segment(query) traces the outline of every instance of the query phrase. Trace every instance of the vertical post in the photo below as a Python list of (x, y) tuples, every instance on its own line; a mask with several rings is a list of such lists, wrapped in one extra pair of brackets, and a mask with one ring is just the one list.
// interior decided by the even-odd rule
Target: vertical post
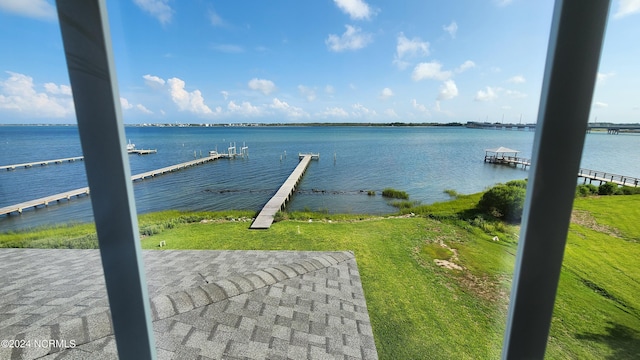
[(155, 345), (153, 337), (147, 288), (139, 244), (138, 227), (125, 139), (105, 2), (101, 0), (57, 0), (57, 8), (80, 136), (92, 202), (114, 331), (120, 359), (155, 359)]
[(507, 325), (502, 355), (503, 359), (540, 359), (544, 357), (564, 251), (576, 185), (575, 177), (579, 167), (586, 131), (609, 6), (609, 0), (559, 0), (555, 5), (534, 143), (531, 171), (526, 198), (515, 270)]

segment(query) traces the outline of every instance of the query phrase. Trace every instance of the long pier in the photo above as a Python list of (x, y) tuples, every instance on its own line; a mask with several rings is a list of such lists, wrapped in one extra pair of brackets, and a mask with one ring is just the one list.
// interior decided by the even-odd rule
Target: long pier
[(627, 186), (636, 187), (640, 186), (640, 179), (638, 178), (599, 171), (587, 169), (580, 169), (578, 175), (579, 178), (583, 178), (585, 184), (588, 179), (590, 184), (593, 181), (599, 181), (600, 184), (608, 182), (612, 182), (622, 186)]
[(276, 213), (284, 208), (291, 197), (298, 183), (304, 174), (311, 160), (319, 158), (319, 154), (299, 154), (300, 162), (274, 195), (265, 205), (249, 228), (252, 229), (268, 229), (272, 225)]
[[(89, 188), (87, 187), (69, 191), (17, 204), (1, 208), (0, 209), (0, 215), (9, 215), (13, 213), (22, 213), (24, 209), (32, 208), (36, 208), (40, 206), (47, 206), (51, 203), (58, 202), (62, 200), (69, 200), (74, 197), (78, 197), (82, 195), (89, 195)], [(210, 156), (174, 165), (151, 171), (131, 176), (132, 181), (140, 180), (180, 170), (189, 167), (198, 165), (221, 158), (228, 157), (227, 154), (215, 154)]]
[[(83, 161), (85, 156), (76, 156), (78, 157), (73, 157), (58, 159), (37, 161), (25, 163), (0, 166), (0, 171), (5, 170), (9, 171), (14, 170), (17, 168), (30, 168), (34, 166), (45, 166), (51, 164), (60, 164), (68, 162)], [(130, 154), (136, 154), (141, 155), (152, 154), (157, 153), (157, 149), (135, 149), (126, 151)]]
[(8, 170), (6, 171), (14, 170), (17, 168), (30, 168), (37, 165), (44, 166), (51, 164), (60, 164), (66, 162), (72, 162), (85, 160), (83, 156), (79, 156), (77, 157), (72, 157), (59, 159), (49, 160), (38, 161), (26, 163), (16, 164), (10, 165), (0, 166), (0, 170)]
[[(636, 187), (640, 186), (640, 178), (604, 172), (590, 169), (580, 168), (576, 177), (584, 179), (584, 184), (588, 180), (590, 184), (594, 181), (598, 181), (600, 184), (608, 182), (616, 183), (617, 185), (624, 186)], [(519, 165), (525, 170), (531, 166), (531, 159), (512, 156), (507, 156), (485, 155), (485, 159), (484, 161), (489, 163), (507, 165), (515, 167)]]

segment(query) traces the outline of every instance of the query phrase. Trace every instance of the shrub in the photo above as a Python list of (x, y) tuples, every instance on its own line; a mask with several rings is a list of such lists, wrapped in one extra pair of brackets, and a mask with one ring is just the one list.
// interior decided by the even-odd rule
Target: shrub
[(502, 218), (509, 221), (518, 221), (521, 219), (525, 197), (526, 189), (520, 186), (520, 184), (511, 186), (504, 184), (498, 184), (490, 189), (483, 195), (478, 204), (479, 209), (499, 218)]
[(505, 185), (515, 187), (526, 189), (528, 181), (528, 179), (525, 179), (521, 180), (513, 180), (506, 183)]
[(631, 195), (640, 194), (640, 187), (636, 187), (624, 186), (619, 189), (619, 190), (622, 194), (627, 195)]
[(606, 182), (608, 183), (601, 184), (598, 188), (598, 194), (601, 195), (613, 195), (617, 192), (618, 188), (618, 184), (611, 182)]
[(369, 190), (368, 192), (367, 190), (367, 195), (371, 196), (375, 196), (376, 194), (377, 193), (373, 190)]
[(400, 199), (408, 200), (410, 196), (406, 192), (390, 188), (387, 188), (382, 191), (382, 196), (384, 197)]
[(581, 184), (576, 187), (576, 197), (584, 197), (598, 194), (598, 187), (592, 184)]

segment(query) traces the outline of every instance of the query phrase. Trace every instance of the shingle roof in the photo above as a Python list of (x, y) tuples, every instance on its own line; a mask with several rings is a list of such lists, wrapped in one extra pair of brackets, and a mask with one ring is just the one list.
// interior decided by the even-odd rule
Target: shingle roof
[[(214, 359), (311, 359), (377, 359), (374, 340), (355, 258), (350, 252), (246, 251), (143, 251), (151, 306), (158, 359), (186, 359), (191, 358)], [(0, 347), (0, 358), (80, 359), (85, 358), (116, 359), (117, 354), (106, 294), (99, 252), (91, 250), (0, 249), (0, 256), (0, 339), (64, 340), (69, 347), (73, 339), (75, 346), (66, 349), (29, 347), (12, 349)]]

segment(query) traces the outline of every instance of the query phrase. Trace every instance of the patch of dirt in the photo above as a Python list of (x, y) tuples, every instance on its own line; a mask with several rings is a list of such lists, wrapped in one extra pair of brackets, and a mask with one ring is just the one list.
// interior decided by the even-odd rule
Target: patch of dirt
[(463, 269), (462, 267), (452, 262), (446, 260), (434, 259), (434, 261), (438, 266), (452, 270), (457, 270), (462, 271)]
[(576, 224), (590, 229), (599, 232), (618, 238), (623, 238), (621, 233), (618, 229), (606, 225), (598, 224), (595, 218), (588, 211), (580, 210), (573, 210), (571, 216), (571, 222)]
[(478, 296), (490, 302), (499, 302), (507, 308), (508, 304), (509, 290), (501, 284), (509, 277), (503, 276), (506, 279), (502, 279), (499, 277), (490, 277), (486, 275), (480, 277), (474, 275), (468, 271), (465, 271), (459, 279), (463, 286), (471, 291)]
[[(427, 241), (430, 243), (436, 243), (452, 252), (452, 256), (447, 259), (434, 259), (434, 263), (438, 266), (450, 270), (454, 270), (457, 272), (448, 273), (448, 277), (453, 280), (458, 282), (463, 288), (481, 298), (488, 301), (500, 304), (506, 310), (508, 306), (509, 288), (504, 285), (510, 281), (509, 276), (491, 276), (485, 275), (481, 276), (477, 276), (460, 264), (457, 249), (451, 247), (444, 242), (445, 236), (435, 238)], [(414, 256), (419, 251), (419, 247), (414, 249)], [(426, 266), (425, 263), (419, 260), (422, 266)]]

